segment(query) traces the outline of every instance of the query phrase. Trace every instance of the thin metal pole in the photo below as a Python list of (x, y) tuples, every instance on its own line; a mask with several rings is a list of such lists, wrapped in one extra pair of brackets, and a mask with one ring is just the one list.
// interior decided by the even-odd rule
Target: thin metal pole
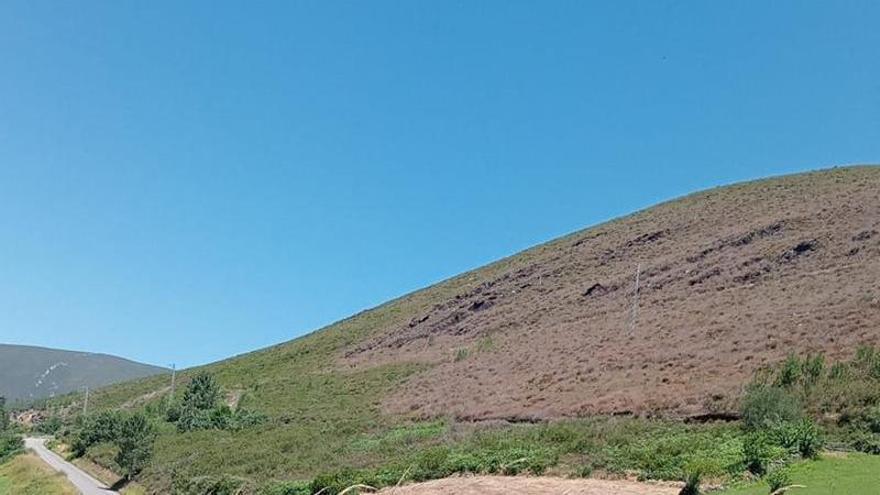
[(639, 307), (640, 274), (641, 268), (640, 262), (637, 266), (637, 269), (635, 279), (634, 292), (633, 303), (631, 311), (630, 326), (630, 333), (633, 333), (635, 330)]
[(176, 370), (176, 364), (172, 363), (171, 389), (170, 396), (171, 400), (173, 401), (175, 392)]

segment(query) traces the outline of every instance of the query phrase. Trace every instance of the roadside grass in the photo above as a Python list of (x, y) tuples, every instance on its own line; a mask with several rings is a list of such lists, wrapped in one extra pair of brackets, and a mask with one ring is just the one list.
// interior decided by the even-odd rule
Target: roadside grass
[[(880, 456), (857, 453), (848, 454), (825, 454), (820, 460), (802, 462), (792, 465), (790, 471), (792, 484), (803, 485), (804, 488), (791, 489), (788, 493), (795, 495), (880, 495)], [(768, 485), (762, 481), (724, 490), (718, 495), (766, 495), (769, 491)]]
[(33, 454), (24, 454), (16, 457), (1, 465), (0, 466), (0, 495), (77, 495), (78, 491), (69, 483), (63, 475), (54, 471)]

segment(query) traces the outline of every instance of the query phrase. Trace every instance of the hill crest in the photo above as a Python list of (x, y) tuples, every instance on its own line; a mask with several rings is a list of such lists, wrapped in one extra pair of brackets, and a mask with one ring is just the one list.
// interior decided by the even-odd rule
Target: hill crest
[(85, 387), (95, 388), (166, 372), (164, 368), (140, 363), (123, 358), (106, 354), (71, 351), (24, 345), (0, 344), (0, 396), (6, 397), (10, 402), (34, 400), (52, 397), (83, 389)]

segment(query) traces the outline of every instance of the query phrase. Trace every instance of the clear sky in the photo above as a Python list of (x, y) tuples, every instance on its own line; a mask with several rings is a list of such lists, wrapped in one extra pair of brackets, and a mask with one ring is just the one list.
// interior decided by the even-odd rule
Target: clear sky
[(549, 239), (687, 192), (740, 180), (856, 162), (880, 162), (880, 2), (722, 2), (356, 1), (217, 2), (145, 1), (36, 2), (31, 0), (0, 3), (0, 341), (113, 353), (157, 364), (195, 365), (290, 339), (363, 309)]

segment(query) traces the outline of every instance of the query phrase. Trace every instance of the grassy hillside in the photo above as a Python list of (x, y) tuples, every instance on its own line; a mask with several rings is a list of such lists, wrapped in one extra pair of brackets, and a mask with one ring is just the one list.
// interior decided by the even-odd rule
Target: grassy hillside
[(77, 495), (77, 491), (66, 479), (63, 475), (54, 471), (46, 465), (37, 457), (33, 455), (22, 455), (0, 465), (0, 495)]
[(45, 398), (60, 395), (79, 390), (86, 386), (93, 388), (152, 375), (166, 371), (162, 368), (143, 364), (108, 355), (68, 351), (27, 346), (0, 344), (0, 396), (5, 396), (10, 402)]
[[(684, 473), (695, 438), (705, 446), (704, 457), (725, 459), (742, 454), (742, 440), (734, 426), (677, 422), (736, 416), (742, 387), (760, 367), (782, 361), (789, 352), (824, 352), (830, 361), (851, 357), (859, 345), (880, 345), (880, 167), (856, 167), (770, 179), (702, 192), (570, 235), (371, 309), (294, 341), (182, 373), (182, 385), (196, 372), (207, 370), (217, 378), (231, 406), (267, 415), (266, 422), (240, 431), (206, 430), (181, 433), (165, 423), (157, 444), (155, 458), (138, 479), (156, 493), (168, 493), (176, 481), (224, 475), (261, 487), (280, 480), (305, 480), (344, 468), (370, 471), (372, 476), (398, 477), (419, 465), (427, 478), (469, 465), (484, 470), (519, 471), (509, 464), (524, 458), (533, 472), (559, 468), (569, 475), (581, 469), (636, 470), (644, 476), (677, 477)], [(102, 388), (92, 399), (96, 409), (148, 409), (161, 417), (169, 391), (167, 375)], [(638, 318), (631, 318), (634, 279), (640, 264)], [(643, 443), (644, 433), (659, 443)]]

